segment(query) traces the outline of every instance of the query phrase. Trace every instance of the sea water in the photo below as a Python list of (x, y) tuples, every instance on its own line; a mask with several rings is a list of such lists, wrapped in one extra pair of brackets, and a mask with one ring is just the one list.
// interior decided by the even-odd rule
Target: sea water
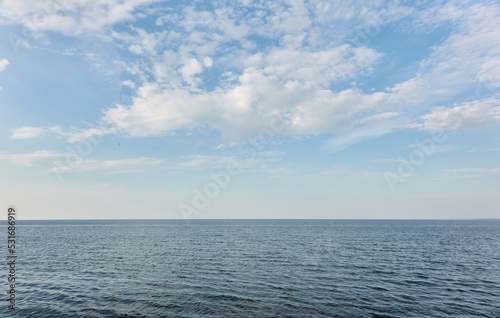
[[(0, 317), (303, 317), (500, 317), (500, 220), (419, 221), (415, 220), (105, 220), (89, 221), (19, 221), (17, 225), (16, 310), (9, 310), (7, 300), (0, 304)], [(4, 295), (6, 300), (8, 267), (4, 264)]]

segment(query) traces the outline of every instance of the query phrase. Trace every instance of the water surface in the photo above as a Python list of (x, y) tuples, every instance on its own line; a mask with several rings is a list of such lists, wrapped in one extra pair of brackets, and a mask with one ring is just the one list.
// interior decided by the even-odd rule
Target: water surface
[(17, 306), (15, 314), (7, 310), (7, 301), (0, 310), (0, 316), (13, 317), (316, 317), (500, 317), (500, 220), (454, 221), (336, 220), (199, 220), (187, 222), (182, 220), (102, 220), (94, 221), (21, 221), (18, 226)]

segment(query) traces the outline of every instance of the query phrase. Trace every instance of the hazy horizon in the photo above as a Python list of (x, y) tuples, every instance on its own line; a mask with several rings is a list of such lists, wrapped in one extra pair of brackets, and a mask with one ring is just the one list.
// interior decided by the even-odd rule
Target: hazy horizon
[(16, 206), (21, 219), (449, 219), (500, 218), (500, 42), (500, 5), (494, 1), (383, 2), (279, 1), (112, 1), (102, 4), (85, 0), (67, 3), (52, 0), (47, 3), (0, 1), (0, 175), (1, 207)]

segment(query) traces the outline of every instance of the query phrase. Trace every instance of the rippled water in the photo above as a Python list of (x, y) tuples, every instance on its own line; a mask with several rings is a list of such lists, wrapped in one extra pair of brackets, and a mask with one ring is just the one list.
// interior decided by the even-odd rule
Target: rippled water
[(19, 244), (17, 304), (21, 308), (12, 313), (5, 302), (0, 311), (1, 317), (251, 317), (481, 317), (500, 317), (500, 221), (452, 221), (250, 220), (146, 221), (26, 221), (18, 226)]

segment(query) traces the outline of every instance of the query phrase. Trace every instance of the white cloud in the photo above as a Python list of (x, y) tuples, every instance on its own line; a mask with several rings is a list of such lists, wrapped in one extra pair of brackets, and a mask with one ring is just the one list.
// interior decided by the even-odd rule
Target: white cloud
[(6, 68), (10, 63), (7, 59), (3, 59), (1, 60), (0, 61), (0, 72), (4, 71)]
[(63, 137), (67, 139), (68, 142), (72, 143), (92, 139), (93, 142), (99, 140), (102, 136), (116, 132), (116, 127), (105, 127), (101, 125), (85, 129), (78, 129), (73, 127), (68, 131), (63, 130), (60, 126), (55, 126), (47, 128), (41, 127), (22, 127), (14, 129), (12, 131), (10, 138), (15, 139), (19, 139), (38, 138), (47, 135), (54, 135), (59, 138)]
[(270, 17), (269, 21), (276, 29), (289, 33), (297, 32), (303, 30), (307, 28), (311, 25), (311, 20), (309, 17), (309, 11), (306, 6), (302, 0), (296, 1), (288, 1), (289, 7), (285, 9), (285, 7), (280, 5), (275, 5), (274, 15)]
[(267, 174), (266, 175), (267, 177), (274, 178), (287, 177), (297, 172), (293, 169), (286, 167), (281, 167), (273, 169), (274, 168), (269, 168), (266, 166), (262, 167), (257, 171)]
[(22, 127), (14, 129), (13, 128), (10, 138), (14, 139), (18, 139), (37, 138), (42, 136), (46, 133), (46, 129), (38, 127)]
[[(271, 117), (279, 110), (292, 115), (294, 123), (288, 134), (314, 134), (343, 129), (342, 125), (349, 125), (348, 119), (356, 112), (372, 108), (387, 99), (386, 94), (378, 93), (364, 96), (361, 92), (354, 90), (347, 90), (337, 93), (322, 89), (334, 81), (356, 76), (357, 72), (369, 69), (380, 55), (371, 49), (344, 46), (314, 53), (304, 51), (274, 50), (265, 56), (259, 55), (249, 56), (246, 67), (235, 83), (226, 87), (219, 87), (211, 92), (200, 90), (193, 94), (178, 83), (172, 85), (176, 76), (176, 67), (162, 64), (161, 74), (171, 75), (170, 89), (152, 82), (146, 83), (138, 89), (137, 94), (130, 106), (119, 105), (106, 111), (105, 120), (132, 136), (158, 136), (171, 133), (176, 130), (189, 129), (207, 125), (213, 129), (220, 131), (226, 140), (240, 141), (267, 126)], [(202, 80), (195, 76), (203, 71), (203, 66), (197, 59), (191, 58), (179, 69), (180, 77), (192, 87), (196, 87)], [(174, 54), (166, 51), (164, 56)], [(175, 59), (165, 58), (171, 62)]]
[[(114, 23), (135, 20), (137, 10), (152, 1), (146, 0), (110, 1), (103, 5), (90, 0), (65, 3), (49, 2), (46, 21), (37, 27), (38, 31), (50, 30), (69, 35), (93, 34), (106, 31), (122, 48), (140, 56), (124, 63), (128, 71), (138, 77), (122, 83), (137, 90), (130, 105), (118, 105), (104, 110), (102, 121), (111, 125), (104, 133), (119, 133), (131, 136), (159, 136), (204, 127), (220, 132), (224, 141), (239, 142), (269, 126), (269, 121), (278, 111), (289, 119), (289, 125), (280, 135), (304, 136), (330, 133), (336, 136), (326, 144), (328, 149), (337, 151), (355, 143), (398, 130), (418, 127), (408, 124), (408, 116), (418, 116), (440, 101), (447, 100), (471, 87), (471, 78), (480, 81), (495, 81), (500, 53), (500, 44), (491, 40), (500, 36), (497, 26), (500, 22), (499, 6), (495, 4), (456, 5), (448, 3), (420, 12), (415, 8), (376, 1), (364, 1), (360, 3), (313, 0), (306, 2), (299, 0), (253, 2), (244, 7), (242, 3), (222, 4), (209, 12), (199, 6), (185, 5), (157, 13), (156, 24), (165, 26), (162, 31), (145, 30), (132, 25), (119, 32), (110, 30)], [(385, 54), (367, 46), (345, 44), (346, 39), (358, 30), (376, 29), (408, 16), (418, 19), (418, 23), (429, 28), (448, 23), (453, 25), (451, 34), (435, 47), (414, 73), (382, 90), (369, 93), (352, 87), (364, 76), (371, 74)], [(32, 8), (11, 3), (0, 5), (0, 22), (17, 23), (41, 9), (41, 5), (34, 2)], [(475, 110), (456, 110), (470, 116), (464, 127), (489, 124), (481, 118), (497, 108), (490, 108), (490, 112), (480, 107)], [(445, 126), (437, 117), (446, 115), (444, 109), (436, 108), (424, 118), (427, 130)], [(92, 128), (68, 133), (70, 141), (79, 141), (97, 133)]]
[(392, 131), (389, 129), (381, 129), (379, 130), (373, 129), (366, 131), (358, 130), (335, 137), (328, 141), (325, 146), (325, 149), (330, 152), (337, 152), (342, 150), (352, 145), (363, 141), (372, 139), (383, 135)]
[(188, 156), (182, 157), (183, 162), (178, 162), (176, 165), (181, 168), (193, 168), (210, 169), (214, 169), (221, 168), (225, 167), (228, 162), (233, 160), (238, 161), (238, 157), (234, 156), (221, 156), (199, 155), (192, 155)]
[(481, 67), (481, 69), (477, 75), (477, 79), (480, 81), (489, 82), (497, 86), (500, 86), (500, 59), (496, 59), (498, 60), (493, 60), (485, 62)]
[(0, 160), (5, 160), (12, 164), (17, 165), (33, 166), (47, 160), (50, 160), (65, 157), (67, 154), (59, 153), (53, 153), (46, 150), (36, 151), (34, 153), (20, 154), (0, 154)]
[(51, 0), (42, 2), (35, 0), (27, 0), (22, 2), (10, 1), (4, 1), (0, 2), (0, 24), (22, 25), (35, 34), (47, 31), (54, 31), (65, 35), (76, 36), (87, 34), (98, 34), (107, 29), (116, 23), (126, 21), (131, 21), (135, 19), (134, 14), (137, 9), (154, 1), (155, 0), (112, 0), (104, 2), (96, 0), (85, 0), (65, 1)]
[(285, 152), (281, 151), (261, 151), (257, 153), (259, 154), (257, 155), (265, 157), (271, 157), (280, 156), (285, 154)]
[(62, 130), (61, 126), (54, 126), (49, 128), (37, 127), (23, 127), (17, 128), (12, 130), (10, 138), (15, 139), (19, 139), (38, 138), (47, 134), (53, 134), (57, 136), (61, 136), (66, 137), (70, 135)]
[(385, 179), (382, 172), (378, 172), (366, 170), (362, 170), (345, 167), (339, 166), (335, 166), (330, 169), (325, 171), (320, 172), (306, 175), (305, 178), (318, 179), (343, 180), (347, 179), (351, 180), (356, 179), (367, 180), (371, 180), (376, 181)]
[(196, 87), (201, 81), (201, 79), (197, 78), (195, 78), (195, 76), (203, 71), (203, 66), (197, 59), (193, 58), (191, 58), (181, 67), (180, 72), (182, 75), (182, 77), (185, 82), (190, 84), (190, 86)]
[(128, 49), (129, 49), (130, 52), (135, 54), (139, 55), (143, 54), (143, 50), (142, 50), (141, 46), (140, 46), (136, 44), (132, 44), (134, 45), (130, 45)]
[(12, 154), (0, 153), (0, 160), (4, 160), (14, 165), (34, 166), (39, 165), (47, 165), (52, 162), (52, 167), (47, 171), (60, 173), (69, 172), (106, 171), (110, 173), (135, 173), (144, 172), (147, 167), (160, 167), (166, 164), (166, 159), (143, 157), (132, 159), (106, 160), (94, 160), (88, 159), (79, 161), (75, 164), (69, 166), (64, 159), (68, 157), (68, 153), (55, 153), (45, 150), (23, 154)]
[(133, 81), (129, 80), (125, 80), (127, 81), (123, 81), (122, 84), (122, 85), (130, 87), (130, 88), (134, 89), (136, 88), (136, 84)]
[(353, 144), (378, 137), (404, 128), (405, 126), (395, 120), (399, 117), (399, 114), (394, 112), (387, 112), (352, 121), (352, 130), (337, 136), (326, 143), (325, 148), (327, 151), (336, 152), (341, 150)]
[(204, 29), (208, 29), (207, 36), (214, 40), (225, 42), (232, 40), (240, 40), (250, 33), (250, 27), (246, 24), (244, 20), (233, 18), (234, 12), (232, 9), (223, 7), (216, 9), (212, 12), (208, 11), (196, 10), (193, 6), (189, 6), (184, 9), (184, 17), (179, 24), (189, 33), (194, 33), (196, 28)]
[(319, 86), (324, 88), (329, 86), (333, 82), (341, 80), (346, 80), (370, 72), (373, 66), (381, 56), (381, 54), (372, 49), (364, 47), (357, 48), (347, 45), (343, 45), (338, 47), (328, 49), (323, 51), (313, 52), (297, 49), (274, 49), (268, 54), (264, 54), (260, 53), (250, 57), (246, 63), (246, 67), (253, 67), (262, 69), (263, 74), (278, 77), (282, 82), (293, 81), (297, 81), (302, 84), (308, 86)]
[(467, 102), (451, 108), (443, 107), (437, 107), (433, 109), (431, 113), (422, 116), (424, 130), (450, 130), (473, 129), (481, 129), (487, 126), (500, 123), (500, 100), (493, 98), (476, 101)]
[(212, 67), (213, 63), (213, 60), (209, 57), (205, 57), (203, 60), (203, 65), (208, 68)]
[[(153, 83), (147, 83), (138, 89), (137, 93), (137, 97), (133, 98), (133, 106), (118, 105), (114, 108), (107, 110), (105, 115), (105, 119), (119, 129), (126, 131), (130, 136), (158, 136), (167, 134), (170, 131), (181, 129), (189, 129), (198, 126), (196, 122), (196, 116), (206, 115), (201, 107), (203, 103), (199, 96), (192, 96), (189, 92), (182, 90), (166, 91), (162, 91), (158, 85)], [(207, 113), (210, 106), (211, 105), (207, 105)]]
[(78, 162), (78, 164), (70, 166), (64, 164), (64, 162), (57, 163), (56, 161), (55, 166), (49, 169), (49, 172), (56, 172), (60, 173), (69, 172), (78, 172), (101, 171), (106, 171), (110, 173), (137, 173), (144, 172), (146, 167), (159, 167), (167, 162), (163, 159), (145, 157), (141, 157), (134, 159), (106, 160), (102, 161), (98, 160), (83, 160)]
[(278, 171), (281, 167), (275, 169), (267, 166), (267, 164), (279, 161), (279, 158), (275, 158), (285, 153), (278, 151), (257, 151), (258, 158), (253, 159), (245, 156), (232, 154), (222, 155), (191, 155), (182, 157), (170, 166), (175, 167), (176, 171), (197, 169), (198, 170), (204, 170), (208, 169), (213, 170), (224, 170), (229, 162), (236, 162), (238, 166), (246, 170), (250, 169), (261, 172), (274, 170)]
[[(423, 20), (427, 23), (433, 24), (440, 23), (450, 23), (454, 24), (454, 30), (442, 44), (433, 48), (431, 55), (421, 63), (420, 71), (428, 87), (426, 93), (436, 102), (440, 99), (444, 100), (457, 94), (461, 93), (471, 87), (471, 79), (488, 80), (493, 76), (485, 69), (496, 66), (500, 53), (500, 43), (492, 42), (491, 39), (500, 37), (500, 30), (497, 26), (500, 22), (500, 4), (476, 4), (459, 6), (451, 2), (432, 10), (431, 15), (423, 15)], [(491, 96), (491, 91), (489, 96), (475, 96), (477, 100)]]
[(500, 174), (500, 168), (458, 168), (454, 169), (445, 169), (440, 171), (443, 175), (447, 176), (458, 177), (475, 177), (488, 176)]
[(373, 160), (373, 162), (378, 163), (399, 163), (406, 160), (396, 159), (375, 159), (377, 160)]
[(63, 133), (67, 138), (68, 142), (73, 143), (95, 138), (95, 140), (99, 140), (103, 136), (107, 134), (115, 133), (117, 128), (111, 127), (105, 127), (101, 125), (99, 126), (86, 129), (74, 129), (67, 133)]
[[(488, 11), (495, 12), (496, 7), (477, 6), (472, 13), (462, 9), (457, 19), (445, 8), (436, 11), (435, 15), (444, 10), (448, 17), (441, 20), (452, 19), (459, 27), (442, 44), (435, 47), (413, 78), (395, 84), (384, 92), (365, 93), (357, 89), (331, 90), (334, 84), (371, 73), (382, 54), (370, 48), (343, 45), (314, 50), (304, 42), (312, 32), (310, 23), (287, 25), (289, 19), (317, 15), (326, 10), (330, 16), (322, 15), (325, 22), (340, 19), (357, 19), (363, 14), (364, 24), (387, 23), (416, 12), (411, 8), (393, 7), (385, 11), (375, 5), (370, 13), (353, 11), (350, 16), (348, 8), (338, 11), (326, 2), (315, 2), (308, 8), (299, 0), (284, 6), (274, 3), (270, 8), (276, 17), (273, 21), (275, 30), (267, 35), (283, 34), (285, 47), (274, 47), (256, 54), (238, 51), (237, 59), (241, 72), (226, 83), (221, 81), (212, 92), (201, 89), (203, 67), (213, 65), (206, 62), (206, 53), (213, 54), (220, 43), (229, 39), (201, 31), (201, 26), (221, 32), (220, 25), (215, 22), (217, 15), (231, 19), (236, 13), (228, 10), (215, 13), (186, 8), (183, 16), (177, 17), (180, 25), (190, 32), (179, 52), (165, 51), (161, 57), (153, 59), (153, 69), (158, 85), (153, 80), (142, 85), (130, 106), (119, 105), (106, 111), (105, 120), (130, 136), (160, 136), (179, 130), (207, 126), (220, 132), (225, 140), (237, 142), (256, 134), (267, 125), (273, 113), (278, 111), (288, 115), (290, 126), (281, 135), (311, 135), (329, 132), (337, 136), (326, 146), (335, 152), (351, 144), (397, 130), (418, 127), (409, 124), (404, 115), (405, 110), (415, 106), (424, 107), (439, 100), (448, 99), (468, 86), (471, 77), (492, 78), (485, 71), (500, 47), (489, 40), (497, 31), (493, 26), (499, 14), (487, 14), (487, 21), (478, 21), (476, 16)], [(255, 17), (239, 23), (252, 26), (252, 31), (266, 33), (259, 28), (259, 18)], [(215, 41), (215, 45), (201, 52), (198, 46), (210, 44)], [(301, 40), (290, 45), (294, 32)], [(249, 32), (241, 32), (237, 38), (241, 41)], [(477, 28), (476, 23), (483, 23), (485, 28)], [(343, 12), (341, 16), (335, 16), (336, 12)], [(471, 42), (477, 47), (471, 49)], [(398, 112), (402, 116), (392, 116)]]

